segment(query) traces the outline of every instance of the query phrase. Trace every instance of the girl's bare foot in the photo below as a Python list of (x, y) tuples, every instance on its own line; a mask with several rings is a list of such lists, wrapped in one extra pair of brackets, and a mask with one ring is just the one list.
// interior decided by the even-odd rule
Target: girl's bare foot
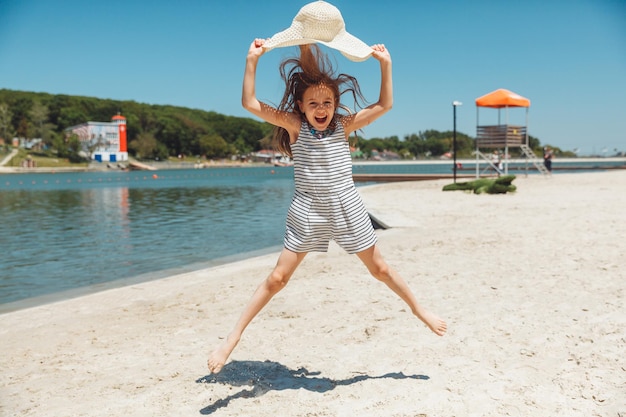
[(419, 317), (433, 332), (439, 336), (443, 336), (447, 330), (447, 323), (442, 319), (435, 315), (429, 311), (424, 311)]
[(224, 343), (216, 349), (210, 354), (207, 362), (208, 368), (211, 373), (219, 373), (225, 365), (226, 361), (238, 343), (239, 339), (228, 336)]

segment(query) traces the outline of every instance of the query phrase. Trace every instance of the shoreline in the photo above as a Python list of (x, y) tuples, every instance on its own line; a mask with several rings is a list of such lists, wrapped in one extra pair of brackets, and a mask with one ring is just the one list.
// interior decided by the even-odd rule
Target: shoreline
[(448, 320), (449, 333), (440, 338), (428, 331), (384, 285), (372, 278), (358, 260), (331, 243), (328, 253), (309, 253), (290, 281), (252, 323), (220, 375), (206, 375), (207, 352), (223, 340), (256, 287), (276, 263), (276, 253), (121, 287), (0, 315), (0, 393), (3, 413), (22, 416), (211, 415), (218, 417), (287, 415), (295, 417), (320, 416), (492, 416), (515, 415), (564, 417), (617, 416), (626, 413), (623, 390), (626, 379), (626, 315), (623, 310), (626, 290), (623, 208), (626, 204), (626, 171), (597, 172), (516, 178), (517, 192), (501, 195), (441, 191), (447, 180), (378, 184), (359, 189), (368, 210), (392, 228), (377, 232), (382, 255), (402, 274), (422, 304)]
[[(98, 164), (93, 163), (88, 167), (82, 167), (78, 168), (72, 167), (41, 167), (33, 168), (11, 167), (0, 166), (0, 175), (5, 174), (61, 173), (62, 172), (75, 172), (79, 173), (90, 172), (131, 172), (135, 170), (124, 170), (120, 169), (108, 168), (105, 163)], [(208, 163), (198, 168), (194, 162), (152, 162), (147, 164), (157, 170), (195, 169), (232, 168), (263, 167), (273, 167), (273, 164), (261, 162), (251, 162), (247, 163), (235, 162), (224, 162)], [(435, 159), (431, 160), (405, 160), (385, 161), (353, 160), (353, 166), (361, 166), (418, 165), (452, 165), (453, 161), (450, 159)], [(581, 157), (579, 158), (562, 158), (553, 160), (553, 166), (565, 162), (569, 164), (574, 162), (587, 163), (623, 163), (626, 170), (626, 157), (599, 157), (595, 158)], [(457, 163), (475, 166), (476, 159), (472, 158), (457, 159)], [(516, 159), (509, 160), (509, 164), (519, 164), (526, 163), (525, 159)], [(481, 160), (480, 164), (486, 167), (487, 163)], [(591, 169), (609, 169), (601, 167), (592, 167)]]
[(282, 248), (281, 244), (246, 252), (240, 253), (186, 266), (140, 274), (135, 276), (108, 281), (41, 295), (4, 303), (0, 303), (0, 315), (26, 309), (35, 308), (50, 304), (67, 301), (73, 299), (91, 295), (101, 292), (159, 280), (164, 278), (207, 270), (216, 267), (233, 263), (241, 262), (245, 262), (246, 260), (271, 254), (278, 254)]

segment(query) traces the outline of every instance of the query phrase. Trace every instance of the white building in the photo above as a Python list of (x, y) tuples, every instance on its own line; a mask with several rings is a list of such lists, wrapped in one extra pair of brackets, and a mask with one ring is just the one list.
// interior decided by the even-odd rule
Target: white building
[(85, 152), (91, 155), (91, 159), (101, 162), (116, 162), (128, 160), (126, 129), (126, 118), (118, 114), (112, 117), (112, 122), (88, 122), (70, 127), (66, 129), (67, 136), (76, 135), (79, 139)]

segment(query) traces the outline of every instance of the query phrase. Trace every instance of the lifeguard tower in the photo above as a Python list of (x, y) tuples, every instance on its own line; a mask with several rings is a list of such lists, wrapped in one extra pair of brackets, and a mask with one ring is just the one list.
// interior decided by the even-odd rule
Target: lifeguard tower
[[(504, 149), (503, 162), (503, 168), (504, 174), (508, 174), (509, 156), (509, 147), (519, 147), (528, 160), (543, 174), (548, 174), (547, 170), (540, 159), (535, 155), (529, 145), (528, 132), (528, 113), (530, 105), (530, 100), (506, 89), (499, 89), (475, 99), (477, 110), (477, 117), (476, 156), (476, 177), (480, 177), (480, 158), (484, 160), (496, 171), (500, 171), (490, 156), (483, 153), (484, 149)], [(498, 109), (498, 125), (480, 125), (480, 107)], [(525, 125), (515, 125), (509, 124), (509, 108), (525, 108), (526, 112)], [(502, 124), (501, 113), (504, 108), (505, 120)]]

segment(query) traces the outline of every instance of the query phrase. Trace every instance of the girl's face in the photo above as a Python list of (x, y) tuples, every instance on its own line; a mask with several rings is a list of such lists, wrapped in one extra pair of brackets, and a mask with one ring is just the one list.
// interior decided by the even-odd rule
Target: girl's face
[(310, 126), (316, 130), (326, 130), (332, 121), (335, 111), (335, 107), (336, 98), (334, 93), (327, 85), (321, 84), (308, 87), (303, 94), (302, 100), (297, 102), (300, 110), (305, 116)]

